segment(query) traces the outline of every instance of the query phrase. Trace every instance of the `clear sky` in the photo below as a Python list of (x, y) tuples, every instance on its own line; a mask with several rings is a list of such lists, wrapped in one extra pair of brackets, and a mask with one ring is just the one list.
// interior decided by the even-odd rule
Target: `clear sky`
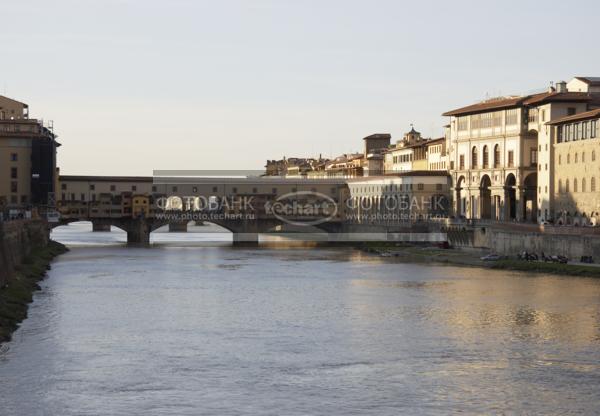
[(492, 96), (522, 93), (548, 86), (550, 82), (577, 76), (600, 76), (598, 45), (599, 1), (450, 1), (446, 2), (420, 1), (228, 1), (38, 0), (2, 2), (0, 9), (0, 93), (29, 103), (32, 117), (52, 119), (61, 144), (58, 161), (63, 174), (151, 175), (153, 169), (261, 169), (266, 159), (295, 156), (332, 156), (361, 149), (364, 135), (389, 132), (398, 140), (412, 123), (426, 136), (441, 136), (446, 119), (440, 113)]

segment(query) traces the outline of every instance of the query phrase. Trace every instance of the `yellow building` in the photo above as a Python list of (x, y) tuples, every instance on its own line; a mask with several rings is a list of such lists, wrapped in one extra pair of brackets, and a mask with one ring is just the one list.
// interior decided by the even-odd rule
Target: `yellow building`
[(33, 205), (53, 205), (56, 180), (56, 149), (59, 145), (55, 140), (55, 136), (51, 128), (43, 125), (39, 120), (29, 119), (29, 110), (28, 105), (0, 95), (0, 210), (7, 208), (21, 208)]
[(554, 171), (555, 207), (555, 222), (559, 224), (574, 225), (600, 225), (600, 108), (590, 111), (557, 119), (547, 123), (553, 130), (554, 141), (553, 145), (555, 157), (553, 167)]
[(141, 217), (148, 217), (150, 213), (150, 199), (148, 195), (143, 195), (137, 194), (132, 196), (132, 215), (134, 218)]

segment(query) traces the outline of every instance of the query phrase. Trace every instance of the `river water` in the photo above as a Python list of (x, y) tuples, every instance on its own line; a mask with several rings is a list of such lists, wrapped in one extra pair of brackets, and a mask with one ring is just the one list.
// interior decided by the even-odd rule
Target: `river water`
[[(71, 251), (57, 259), (35, 298), (26, 321), (0, 353), (0, 415), (318, 415), (481, 414), (599, 414), (600, 405), (600, 280), (527, 274), (444, 266), (402, 264), (343, 248), (231, 248), (228, 235), (155, 233), (153, 248), (126, 248), (119, 244), (126, 239), (123, 233), (91, 233), (88, 225), (74, 224), (54, 230), (53, 237), (70, 245)], [(223, 239), (223, 245), (192, 243)]]

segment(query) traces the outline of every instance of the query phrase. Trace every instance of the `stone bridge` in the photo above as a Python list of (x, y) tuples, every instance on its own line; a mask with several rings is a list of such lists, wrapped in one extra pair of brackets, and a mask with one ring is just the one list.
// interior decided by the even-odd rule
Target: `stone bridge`
[[(268, 232), (287, 224), (301, 224), (312, 225), (327, 232), (340, 232), (343, 220), (343, 211), (339, 208), (347, 196), (347, 183), (342, 179), (316, 180), (260, 177), (252, 178), (180, 178), (78, 176), (60, 176), (60, 193), (57, 197), (57, 204), (60, 214), (60, 221), (51, 225), (57, 226), (77, 221), (91, 221), (95, 230), (109, 230), (112, 225), (126, 231), (128, 243), (148, 244), (151, 232), (167, 224), (184, 226), (190, 221), (211, 222), (232, 232), (234, 244), (254, 244), (258, 242), (258, 234)], [(295, 208), (326, 202), (333, 208), (328, 212), (300, 212), (278, 215), (270, 208), (283, 201)]]
[[(364, 220), (355, 214), (362, 213), (362, 209), (348, 203), (355, 199), (350, 193), (347, 179), (341, 178), (316, 179), (269, 177), (229, 178), (215, 177), (179, 177), (173, 178), (137, 177), (61, 176), (57, 204), (60, 214), (60, 221), (55, 226), (77, 221), (91, 221), (95, 230), (109, 230), (112, 225), (127, 231), (127, 243), (148, 244), (151, 232), (167, 224), (184, 226), (191, 221), (211, 222), (232, 232), (234, 244), (257, 244), (259, 235), (292, 226), (298, 231), (298, 227), (307, 226), (307, 232), (315, 232), (315, 228), (328, 233), (330, 241), (363, 241), (367, 240), (424, 241), (431, 238), (431, 232), (439, 232), (439, 224)], [(378, 212), (384, 208), (380, 202), (372, 207)], [(444, 240), (444, 236), (435, 238)]]

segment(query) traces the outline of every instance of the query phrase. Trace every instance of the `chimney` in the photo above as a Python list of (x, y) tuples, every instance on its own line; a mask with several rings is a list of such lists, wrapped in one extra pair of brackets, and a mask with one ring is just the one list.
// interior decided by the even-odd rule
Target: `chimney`
[(557, 92), (562, 93), (567, 92), (567, 83), (564, 81), (560, 81), (556, 83), (556, 90)]

